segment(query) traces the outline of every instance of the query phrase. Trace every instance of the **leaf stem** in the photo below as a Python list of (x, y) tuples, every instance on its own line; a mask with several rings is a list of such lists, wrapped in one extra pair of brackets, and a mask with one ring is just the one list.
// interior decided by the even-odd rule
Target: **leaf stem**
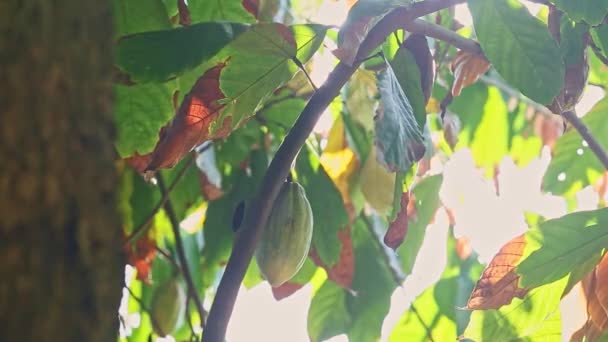
[[(224, 274), (220, 282), (210, 313), (203, 338), (204, 342), (220, 342), (224, 341), (226, 330), (242, 280), (252, 257), (262, 229), (270, 213), (271, 206), (290, 170), (291, 164), (308, 137), (322, 113), (337, 95), (356, 70), (359, 65), (356, 61), (352, 66), (340, 62), (331, 73), (325, 83), (315, 92), (280, 146), (267, 171), (252, 203), (247, 209), (244, 222), (240, 233), (237, 237)], [(385, 16), (370, 32), (359, 48), (356, 60), (364, 58), (378, 46), (394, 31), (403, 27), (403, 25), (417, 18), (465, 1), (466, 0), (426, 0), (414, 3), (407, 7), (395, 9)]]
[(562, 113), (563, 117), (577, 130), (589, 147), (597, 157), (606, 169), (608, 170), (608, 154), (606, 151), (592, 134), (589, 129), (577, 115), (574, 111), (566, 111)]
[[(190, 270), (188, 266), (182, 239), (180, 233), (179, 222), (177, 218), (170, 199), (167, 199), (164, 205), (164, 208), (170, 221), (172, 230), (174, 235), (176, 251), (184, 278), (185, 278), (188, 288), (188, 293), (194, 301), (201, 320), (202, 327), (204, 327), (206, 322), (207, 314), (203, 307), (202, 303), (196, 289)], [(163, 196), (168, 198), (168, 190), (163, 179), (162, 175), (158, 174), (157, 179), (159, 188)]]
[(433, 23), (421, 19), (417, 19), (405, 24), (404, 23), (404, 28), (411, 33), (417, 33), (443, 41), (461, 50), (482, 56), (484, 56), (483, 52), (478, 42), (460, 35), (455, 32)]

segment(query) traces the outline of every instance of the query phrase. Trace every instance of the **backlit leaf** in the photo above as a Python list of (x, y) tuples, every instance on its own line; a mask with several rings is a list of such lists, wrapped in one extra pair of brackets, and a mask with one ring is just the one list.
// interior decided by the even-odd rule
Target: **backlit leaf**
[(502, 77), (528, 97), (542, 104), (548, 104), (557, 96), (563, 84), (565, 71), (563, 61), (555, 56), (560, 56), (560, 52), (556, 42), (552, 39), (546, 26), (538, 19), (532, 16), (520, 2), (515, 0), (467, 0), (472, 14), (476, 33), (482, 48), (486, 56)]

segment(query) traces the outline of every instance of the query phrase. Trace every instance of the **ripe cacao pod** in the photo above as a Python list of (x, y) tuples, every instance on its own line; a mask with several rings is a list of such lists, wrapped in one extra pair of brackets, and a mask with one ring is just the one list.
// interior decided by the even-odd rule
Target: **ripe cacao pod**
[(274, 287), (280, 286), (294, 276), (302, 266), (309, 252), (312, 237), (313, 223), (313, 216), (309, 201), (306, 197), (304, 188), (296, 182), (287, 181), (283, 185), (275, 201), (269, 217), (268, 223), (263, 232), (255, 254), (260, 271), (266, 280)]
[(162, 337), (173, 332), (177, 327), (180, 319), (184, 314), (186, 298), (186, 295), (184, 290), (177, 278), (173, 278), (158, 287), (154, 293), (152, 300), (151, 309), (153, 328), (156, 334)]

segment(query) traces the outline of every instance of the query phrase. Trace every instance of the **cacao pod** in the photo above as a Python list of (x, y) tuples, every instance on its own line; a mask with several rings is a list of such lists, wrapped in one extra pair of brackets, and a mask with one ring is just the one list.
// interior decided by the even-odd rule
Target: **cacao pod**
[(313, 217), (310, 203), (306, 197), (304, 188), (296, 182), (287, 181), (283, 185), (274, 203), (268, 221), (256, 250), (256, 260), (263, 276), (274, 288), (283, 284), (293, 277), (302, 266), (309, 252), (312, 237), (313, 223)]
[(184, 314), (186, 298), (186, 293), (176, 277), (160, 285), (154, 293), (151, 306), (151, 313), (154, 332), (162, 337), (173, 332), (177, 327), (180, 319)]

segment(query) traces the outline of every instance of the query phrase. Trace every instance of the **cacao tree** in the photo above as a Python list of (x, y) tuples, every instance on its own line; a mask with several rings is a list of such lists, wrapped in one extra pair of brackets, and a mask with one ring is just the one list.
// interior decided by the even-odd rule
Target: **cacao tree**
[[(608, 257), (604, 256), (608, 243), (608, 99), (608, 0), (188, 0), (114, 0), (109, 4), (86, 5), (87, 1), (51, 11), (39, 3), (26, 8), (12, 1), (2, 12), (7, 82), (2, 103), (8, 119), (1, 142), (5, 168), (1, 168), (3, 284), (0, 293), (0, 315), (9, 323), (0, 340), (33, 339), (148, 341), (300, 340), (399, 341), (443, 341), (459, 339), (477, 341), (602, 341), (608, 339)], [(277, 307), (297, 298), (308, 303), (307, 317), (270, 317), (263, 305), (249, 318), (258, 329), (228, 324), (251, 289), (262, 289)], [(304, 328), (280, 339), (271, 331), (296, 318)], [(32, 323), (45, 329), (25, 329), (26, 317), (33, 313)], [(55, 315), (48, 317), (41, 307), (53, 308)], [(43, 255), (53, 267), (39, 262)]]

